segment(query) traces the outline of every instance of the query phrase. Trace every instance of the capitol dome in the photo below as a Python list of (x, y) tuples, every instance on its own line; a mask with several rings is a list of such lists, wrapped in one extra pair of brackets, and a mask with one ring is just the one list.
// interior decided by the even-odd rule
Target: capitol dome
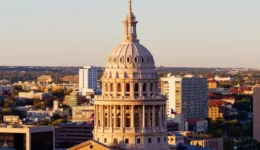
[(155, 68), (153, 56), (151, 54), (143, 45), (139, 44), (139, 42), (126, 42), (128, 43), (123, 43), (119, 45), (114, 49), (112, 51), (109, 55), (107, 60), (106, 67), (106, 68), (113, 69), (153, 69)]
[(137, 35), (136, 26), (138, 22), (136, 20), (135, 16), (132, 11), (131, 5), (130, 4), (128, 14), (123, 22), (125, 27), (124, 39), (123, 42), (113, 49), (111, 53), (110, 53), (106, 62), (106, 69), (155, 69), (155, 65), (153, 56), (152, 55), (148, 50), (147, 48), (140, 44), (138, 38), (137, 40)]

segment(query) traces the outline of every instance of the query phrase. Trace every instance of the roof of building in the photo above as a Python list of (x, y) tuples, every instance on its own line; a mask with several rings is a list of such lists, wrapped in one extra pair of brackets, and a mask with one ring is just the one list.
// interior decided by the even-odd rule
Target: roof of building
[(217, 107), (224, 106), (229, 104), (231, 104), (223, 100), (209, 100), (208, 103), (209, 108), (210, 107), (215, 106)]
[(66, 150), (72, 150), (87, 149), (85, 150), (92, 149), (107, 150), (114, 150), (114, 149), (106, 145), (94, 140), (89, 140), (87, 141), (82, 143), (68, 149)]
[(179, 136), (183, 136), (183, 135), (179, 133), (174, 131), (170, 131), (169, 133), (168, 131), (168, 135)]
[(176, 150), (213, 150), (209, 148), (200, 147), (198, 146), (188, 145), (190, 144), (179, 143), (176, 148)]

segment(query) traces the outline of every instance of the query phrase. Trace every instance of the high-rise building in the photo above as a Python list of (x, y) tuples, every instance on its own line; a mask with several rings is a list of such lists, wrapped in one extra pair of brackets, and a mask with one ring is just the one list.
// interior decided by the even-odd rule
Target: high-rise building
[[(161, 150), (169, 149), (167, 136), (166, 111), (166, 99), (157, 92), (159, 81), (155, 68), (155, 64), (153, 56), (144, 46), (140, 44), (137, 38), (137, 32), (136, 28), (137, 22), (132, 10), (131, 0), (129, 0), (128, 13), (123, 22), (125, 27), (124, 41), (116, 47), (109, 55), (106, 63), (106, 67), (102, 79), (102, 96), (95, 96), (94, 102), (95, 108), (94, 128), (93, 135), (94, 140), (103, 143), (99, 145), (104, 145), (112, 147), (119, 147), (124, 149)], [(91, 142), (95, 144), (84, 144), (91, 149), (98, 147), (95, 142)], [(75, 147), (75, 149), (80, 149), (81, 145)]]
[(253, 97), (253, 105), (254, 103), (253, 108), (253, 135), (254, 139), (256, 139), (259, 143), (260, 141), (260, 116), (259, 118), (260, 111), (259, 106), (260, 108), (260, 87), (256, 87), (254, 88)]
[(90, 91), (96, 90), (98, 87), (98, 72), (97, 68), (96, 68), (92, 66), (86, 66), (84, 67), (82, 68), (84, 69), (80, 69), (79, 72), (79, 90), (81, 91), (82, 95), (86, 95), (87, 92)]
[(207, 84), (207, 79), (205, 78), (196, 77), (189, 75), (187, 75), (183, 77), (179, 76), (172, 76), (164, 77), (160, 79), (161, 94), (166, 96), (167, 98), (167, 118), (170, 120), (174, 118), (176, 114), (184, 114), (184, 119), (197, 118), (206, 118), (207, 116), (208, 105), (207, 100), (208, 102), (207, 91), (208, 93)]

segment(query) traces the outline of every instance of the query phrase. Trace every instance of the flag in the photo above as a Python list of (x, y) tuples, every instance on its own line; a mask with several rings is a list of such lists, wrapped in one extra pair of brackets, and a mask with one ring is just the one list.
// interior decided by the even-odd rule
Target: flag
[(177, 115), (176, 114), (178, 113), (173, 110), (175, 109), (171, 109), (171, 114)]
[(87, 119), (90, 120), (94, 120), (94, 113)]

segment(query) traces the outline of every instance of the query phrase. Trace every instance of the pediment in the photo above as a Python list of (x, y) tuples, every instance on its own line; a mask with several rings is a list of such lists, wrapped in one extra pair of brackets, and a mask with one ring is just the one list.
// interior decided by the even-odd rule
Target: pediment
[(103, 144), (93, 140), (89, 140), (87, 141), (82, 143), (71, 148), (67, 149), (68, 150), (111, 150), (111, 148)]

